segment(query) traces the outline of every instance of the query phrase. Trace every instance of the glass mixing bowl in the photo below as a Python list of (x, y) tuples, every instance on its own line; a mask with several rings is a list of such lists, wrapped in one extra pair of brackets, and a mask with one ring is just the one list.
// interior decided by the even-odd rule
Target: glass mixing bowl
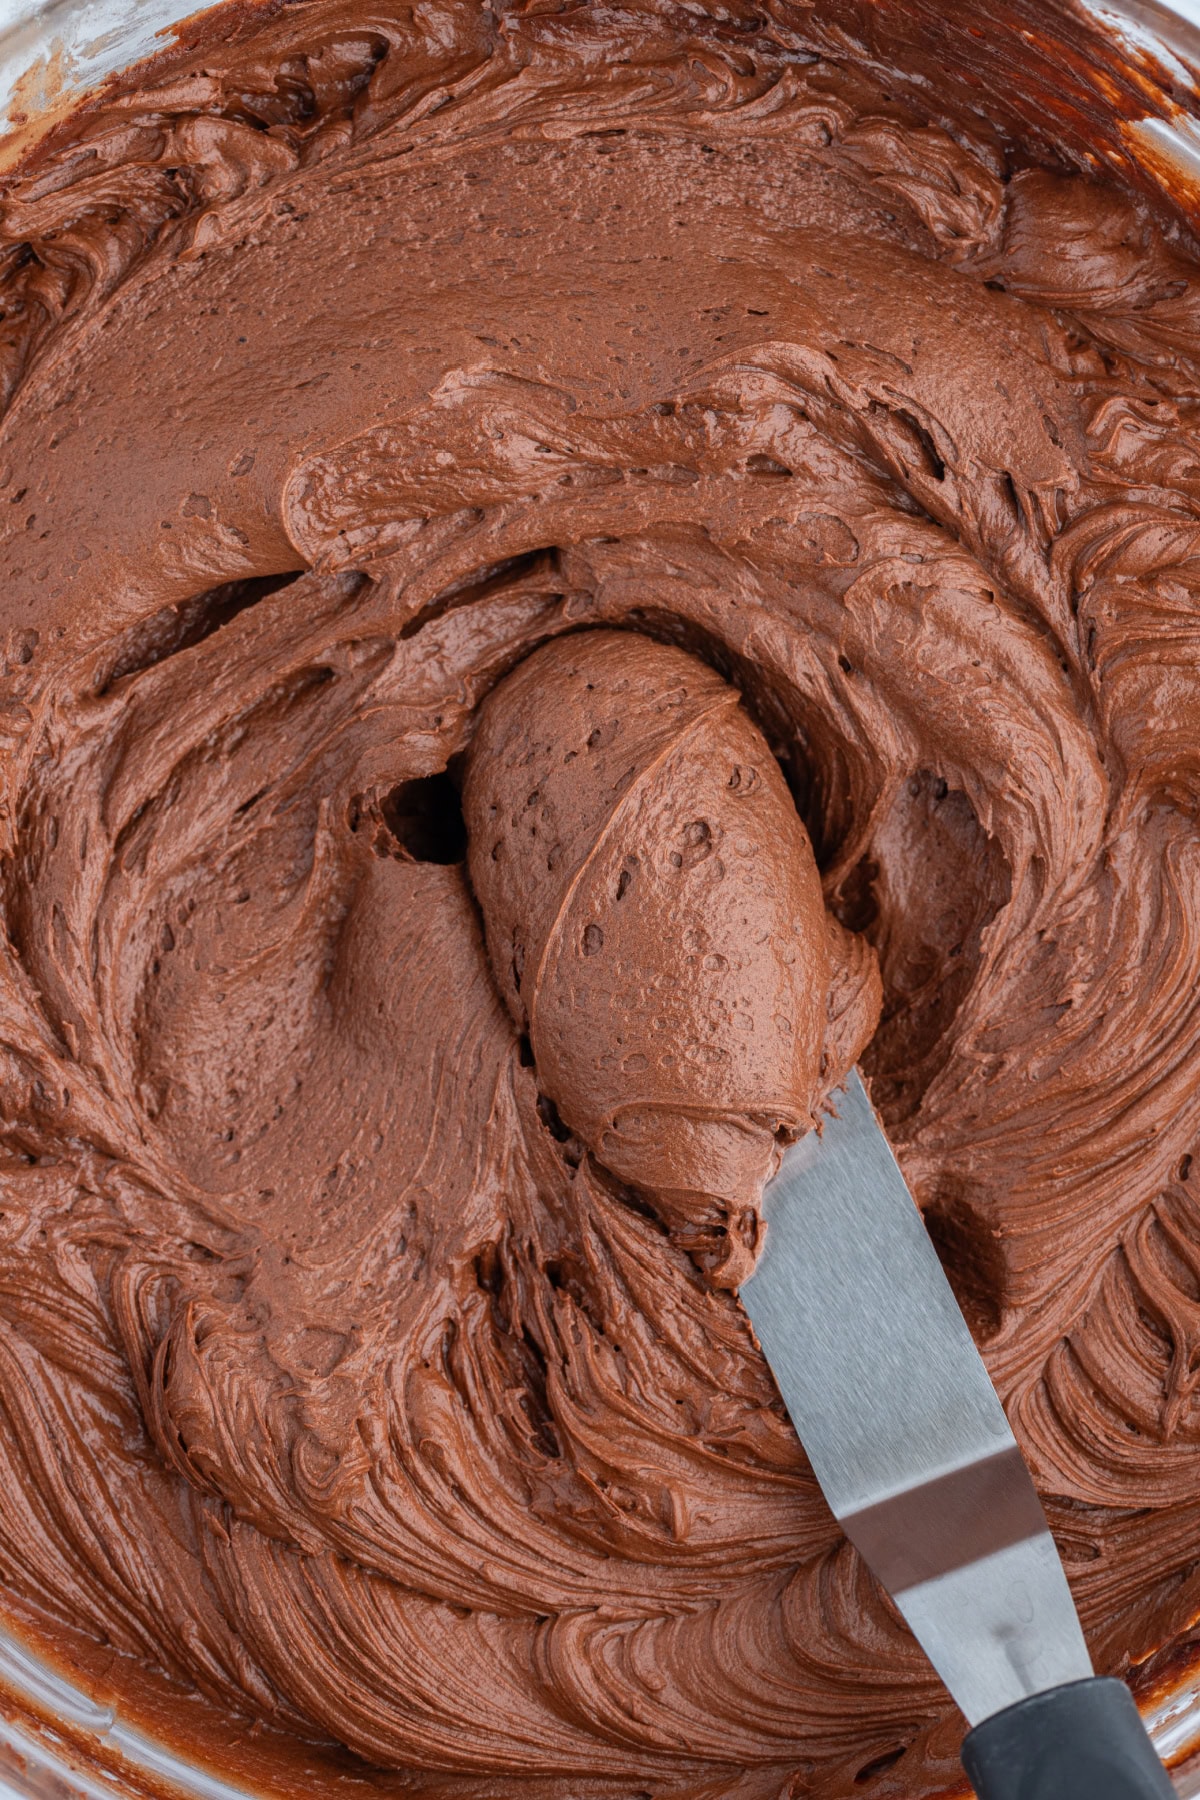
[[(971, 66), (989, 93), (1008, 95), (1010, 116), (1048, 146), (1085, 140), (1115, 167), (1132, 170), (1182, 212), (1200, 215), (1200, 0), (1041, 0), (996, 0), (986, 10), (986, 31), (960, 30), (959, 0), (825, 0), (853, 42), (875, 37), (894, 55), (908, 42), (936, 37), (948, 71)], [(230, 1741), (205, 1748), (203, 1731), (189, 1730), (190, 1751), (169, 1748), (147, 1723), (164, 1712), (160, 1683), (145, 1707), (99, 1701), (50, 1660), (0, 1628), (0, 1800), (113, 1800), (113, 1796), (153, 1796), (157, 1800), (264, 1800), (268, 1794), (295, 1795), (300, 1765), (238, 1785), (214, 1772), (230, 1765), (230, 1744), (248, 1736), (244, 1723), (230, 1721)], [(0, 0), (0, 169), (10, 165), (34, 138), (110, 76), (171, 45), (174, 26), (194, 25), (197, 16), (186, 0)], [(1172, 1767), (1180, 1796), (1200, 1796), (1200, 1651), (1140, 1699), (1159, 1752)], [(1080, 54), (1080, 26), (1095, 32), (1104, 55)], [(271, 0), (231, 0), (241, 12)], [(1055, 20), (1070, 18), (1072, 28), (1059, 37)]]

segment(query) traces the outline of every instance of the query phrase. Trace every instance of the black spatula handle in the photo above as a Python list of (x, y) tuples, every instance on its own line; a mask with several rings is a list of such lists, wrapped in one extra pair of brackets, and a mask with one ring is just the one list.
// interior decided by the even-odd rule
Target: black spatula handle
[(1095, 1678), (1069, 1684), (1032, 1696), (983, 1721), (968, 1734), (962, 1749), (963, 1766), (980, 1800), (1176, 1800), (1174, 1787), (1152, 1744), (1128, 1688), (1119, 1679)]

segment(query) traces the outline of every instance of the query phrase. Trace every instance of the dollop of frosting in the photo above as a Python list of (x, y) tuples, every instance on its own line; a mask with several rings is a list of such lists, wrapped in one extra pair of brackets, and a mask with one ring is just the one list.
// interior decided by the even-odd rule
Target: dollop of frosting
[[(0, 1578), (5, 1616), (177, 1732), (245, 1783), (255, 1741), (305, 1784), (475, 1800), (748, 1800), (941, 1791), (955, 1783), (962, 1721), (827, 1512), (733, 1292), (708, 1279), (725, 1193), (686, 1176), (675, 1198), (604, 1164), (646, 1172), (623, 1103), (663, 1094), (595, 1082), (549, 963), (534, 1001), (530, 955), (579, 956), (589, 923), (619, 944), (619, 871), (551, 944), (556, 871), (497, 912), (523, 946), (531, 1051), (495, 980), (468, 871), (458, 780), (487, 795), (502, 685), (610, 630), (689, 653), (687, 693), (722, 695), (721, 730), (760, 731), (812, 839), (824, 911), (872, 946), (884, 1002), (863, 1066), (1046, 1501), (1097, 1664), (1147, 1681), (1193, 1643), (1200, 1436), (1200, 473), (1200, 279), (1188, 244), (1121, 188), (1040, 166), (986, 120), (864, 62), (818, 7), (717, 5), (309, 1), (223, 13), (61, 125), (4, 184), (0, 238)], [(697, 762), (697, 801), (662, 821), (682, 862), (727, 831), (687, 883), (738, 867), (732, 814), (785, 799), (756, 743), (759, 800)], [(800, 1127), (828, 1078), (806, 1062), (759, 1094), (731, 1084), (719, 1108)], [(641, 803), (658, 713), (610, 706), (641, 749), (600, 748), (605, 782)], [(565, 787), (554, 842), (572, 858), (607, 802)], [(814, 963), (801, 995), (811, 1056), (827, 985)], [(812, 872), (797, 858), (805, 945), (820, 939)], [(845, 1007), (868, 991), (844, 948)]]
[(631, 633), (590, 632), (550, 642), (509, 675), (484, 702), (467, 760), (463, 797), (472, 884), (483, 914), (491, 963), (510, 1013), (529, 1040), (543, 1093), (606, 1168), (647, 1195), (700, 1266), (723, 1286), (737, 1286), (753, 1269), (763, 1227), (756, 1203), (784, 1145), (815, 1124), (820, 1105), (860, 1053), (879, 1019), (879, 976), (869, 947), (826, 912), (810, 840), (771, 752), (731, 686), (694, 657)]

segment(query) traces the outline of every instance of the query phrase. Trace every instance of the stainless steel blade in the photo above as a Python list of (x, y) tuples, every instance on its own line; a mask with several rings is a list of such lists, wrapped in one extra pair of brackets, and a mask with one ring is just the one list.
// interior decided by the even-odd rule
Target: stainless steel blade
[(1091, 1675), (1092, 1668), (1068, 1585), (1034, 1487), (987, 1372), (857, 1071), (853, 1072), (834, 1119), (790, 1148), (765, 1195), (766, 1242), (754, 1275), (741, 1288), (741, 1298), (831, 1510), (899, 1608), (949, 1692), (972, 1725), (1031, 1693)]

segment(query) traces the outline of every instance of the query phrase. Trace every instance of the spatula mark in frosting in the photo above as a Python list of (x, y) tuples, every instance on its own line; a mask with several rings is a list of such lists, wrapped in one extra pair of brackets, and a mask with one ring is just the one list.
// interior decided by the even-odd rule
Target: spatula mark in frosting
[(94, 677), (94, 693), (101, 699), (115, 683), (155, 666), (167, 657), (194, 646), (246, 610), (298, 579), (303, 570), (256, 577), (219, 584), (185, 600), (173, 603), (125, 630), (102, 655)]

